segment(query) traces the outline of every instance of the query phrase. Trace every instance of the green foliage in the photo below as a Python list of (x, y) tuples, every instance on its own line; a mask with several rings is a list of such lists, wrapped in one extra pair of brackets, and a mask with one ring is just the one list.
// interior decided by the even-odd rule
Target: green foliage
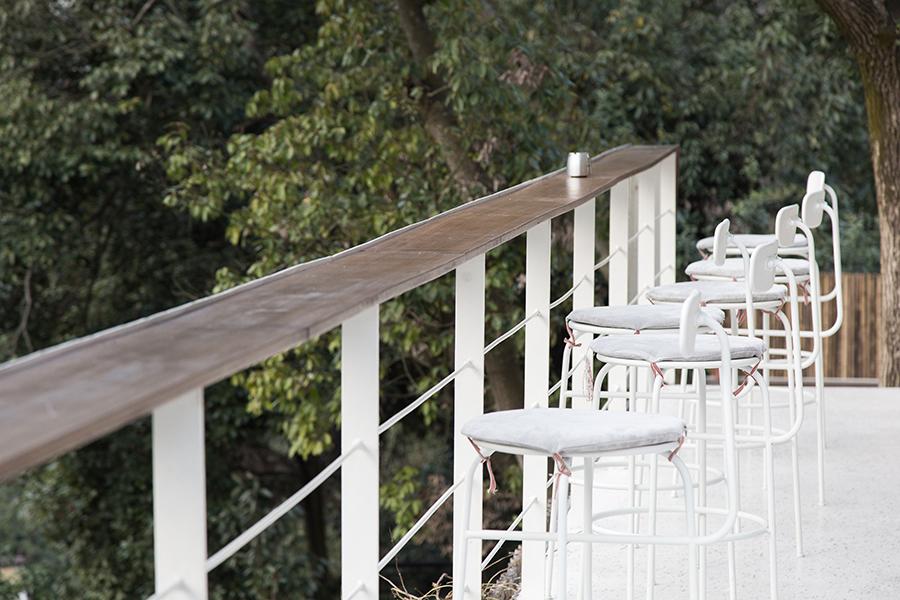
[[(157, 140), (171, 130), (188, 127), (205, 146), (223, 145), (231, 132), (264, 126), (245, 117), (244, 106), (252, 93), (267, 82), (261, 63), (304, 42), (316, 20), (305, 3), (223, 1), (159, 2), (140, 0), (53, 2), (15, 0), (0, 7), (0, 360), (149, 314), (209, 293), (217, 268), (241, 263), (241, 255), (226, 242), (223, 221), (199, 222), (166, 207), (161, 202), (168, 184)], [(19, 586), (37, 598), (131, 598), (148, 596), (152, 590), (149, 429), (146, 422), (127, 428), (1, 488), (7, 513), (0, 520), (0, 567), (24, 559)], [(299, 461), (288, 460), (277, 422), (249, 415), (232, 389), (224, 389), (208, 400), (209, 472), (210, 548), (221, 546), (295, 488)], [(211, 589), (214, 597), (314, 596), (328, 577), (316, 556), (295, 549), (308, 541), (296, 514), (271, 533), (276, 541), (254, 546), (215, 572)], [(265, 451), (283, 472), (275, 476), (246, 459)]]
[[(600, 149), (623, 143), (680, 143), (681, 262), (694, 259), (693, 241), (727, 213), (737, 215), (737, 228), (768, 230), (774, 207), (801, 196), (807, 171), (822, 167), (843, 194), (846, 236), (851, 245), (874, 219), (867, 160), (847, 161), (847, 156), (867, 156), (863, 106), (850, 60), (830, 22), (809, 5), (780, 2), (770, 5), (677, 2), (497, 3), (459, 1), (432, 3), (425, 10), (438, 49), (425, 69), (443, 77), (443, 97), (469, 153), (498, 189), (556, 167), (570, 148)], [(322, 1), (316, 6), (321, 24), (315, 42), (267, 62), (271, 84), (247, 102), (247, 116), (270, 118), (272, 125), (258, 134), (237, 133), (220, 152), (196, 142), (193, 132), (183, 128), (160, 141), (169, 154), (168, 173), (175, 183), (165, 201), (201, 218), (226, 216), (230, 241), (252, 251), (255, 261), (246, 271), (221, 271), (218, 284), (223, 287), (299, 262), (328, 255), (464, 202), (439, 146), (424, 127), (423, 90), (392, 2)], [(251, 411), (273, 411), (283, 419), (292, 450), (307, 455), (324, 451), (337, 418), (334, 338), (289, 352), (234, 380), (249, 391)], [(446, 277), (383, 306), (381, 358), (385, 415), (389, 414), (451, 370), (450, 336), (442, 335), (451, 320), (451, 283)], [(488, 263), (488, 330), (490, 338), (521, 317), (522, 247), (513, 243), (493, 252)], [(396, 536), (411, 524), (418, 502), (411, 491), (415, 471), (402, 468), (385, 489)], [(409, 418), (389, 436), (430, 436), (434, 421), (448, 419), (447, 399), (443, 395), (423, 408), (424, 422)], [(560, 281), (565, 281), (566, 248), (557, 248)], [(861, 261), (850, 268), (874, 268), (874, 263)]]
[(391, 534), (391, 539), (396, 541), (406, 533), (419, 517), (424, 505), (419, 495), (420, 481), (418, 469), (409, 465), (400, 468), (391, 481), (380, 486), (379, 495), (381, 506), (393, 514), (396, 522)]
[[(436, 49), (426, 65), (414, 62), (393, 1), (321, 0), (317, 3), (239, 0), (64, 2), (16, 1), (0, 10), (0, 354), (12, 356), (135, 317), (308, 260), (329, 255), (468, 201), (426, 122), (427, 98), (440, 98), (467, 155), (498, 189), (561, 166), (569, 149), (597, 151), (623, 143), (679, 143), (679, 262), (694, 260), (693, 242), (726, 214), (736, 215), (736, 230), (767, 230), (775, 206), (800, 198), (808, 170), (822, 168), (840, 194), (848, 269), (877, 269), (874, 204), (862, 98), (851, 60), (831, 23), (808, 2), (587, 1), (443, 0), (425, 6)], [(211, 488), (210, 548), (222, 543), (296, 486), (297, 471), (332, 456), (339, 411), (339, 340), (333, 332), (234, 377), (208, 416)], [(146, 424), (140, 424), (45, 468), (26, 482), (24, 528), (36, 523), (66, 575), (56, 582), (28, 584), (52, 597), (132, 597), (150, 584)], [(449, 275), (381, 306), (381, 417), (390, 416), (452, 370), (453, 281)], [(385, 531), (400, 536), (449, 479), (450, 395), (444, 391), (382, 437)], [(311, 541), (292, 516), (213, 574), (216, 597), (329, 597), (327, 565), (291, 546)], [(488, 255), (487, 337), (491, 339), (523, 316), (524, 245), (516, 239)], [(568, 288), (570, 220), (555, 222), (555, 290)], [(520, 339), (494, 350), (520, 367)], [(36, 582), (52, 571), (47, 557), (26, 574)], [(444, 544), (439, 531), (424, 536), (433, 554)], [(505, 489), (517, 491), (517, 472), (504, 468)], [(422, 81), (430, 73), (443, 81), (441, 90), (427, 90)], [(265, 475), (275, 457), (281, 476)], [(134, 473), (117, 478), (115, 464)]]
[[(430, 4), (426, 13), (438, 47), (427, 69), (444, 77), (446, 106), (458, 122), (458, 135), (498, 188), (555, 168), (569, 148), (599, 149), (625, 142), (680, 143), (682, 259), (693, 259), (692, 241), (725, 213), (738, 215), (738, 228), (768, 229), (773, 207), (800, 196), (808, 170), (823, 167), (849, 199), (847, 214), (871, 191), (866, 160), (847, 167), (845, 148), (866, 152), (862, 106), (851, 63), (828, 20), (810, 6), (652, 2), (584, 3), (569, 11), (570, 4), (507, 2), (497, 6), (461, 1)], [(257, 134), (237, 133), (222, 150), (206, 147), (184, 128), (160, 141), (169, 154), (168, 173), (176, 183), (165, 200), (201, 218), (226, 215), (229, 240), (253, 251), (254, 263), (243, 272), (220, 271), (222, 287), (302, 261), (328, 255), (465, 201), (424, 121), (421, 86), (393, 5), (385, 2), (322, 1), (316, 6), (321, 22), (316, 41), (266, 63), (271, 85), (247, 102), (247, 115), (271, 119), (271, 126)], [(252, 410), (275, 410), (289, 422), (292, 450), (306, 454), (324, 451), (330, 428), (336, 423), (334, 344), (309, 344), (235, 379), (250, 392)], [(450, 281), (441, 280), (386, 305), (382, 318), (384, 375), (401, 383), (387, 394), (412, 393), (435, 381), (449, 366), (449, 337), (438, 334), (449, 321)], [(513, 245), (497, 252), (489, 271), (489, 330), (499, 331), (520, 315), (521, 249)], [(849, 220), (850, 239), (865, 220)]]

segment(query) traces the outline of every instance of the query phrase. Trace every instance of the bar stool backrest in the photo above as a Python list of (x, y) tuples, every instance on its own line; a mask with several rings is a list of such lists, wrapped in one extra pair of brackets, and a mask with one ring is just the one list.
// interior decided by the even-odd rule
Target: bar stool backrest
[(807, 187), (806, 192), (809, 193), (824, 189), (825, 185), (825, 175), (823, 171), (814, 170), (809, 173), (807, 181)]
[[(775, 265), (778, 249), (778, 241), (773, 240), (754, 249), (751, 255), (750, 263), (749, 284), (753, 292), (760, 293), (770, 289), (774, 284), (776, 272)], [(796, 216), (797, 205), (791, 205), (780, 210), (777, 217), (781, 218), (786, 209), (794, 209), (793, 212)], [(792, 228), (788, 239), (793, 239), (794, 233)], [(781, 239), (781, 230), (777, 228), (779, 239)]]
[(693, 291), (683, 303), (680, 317), (679, 338), (679, 344), (681, 352), (685, 354), (690, 354), (694, 351), (701, 305), (700, 295), (698, 291)]
[(714, 233), (713, 256), (713, 260), (717, 266), (722, 266), (725, 262), (728, 246), (730, 230), (730, 220), (726, 218), (721, 222), (717, 226)]
[(797, 204), (793, 204), (784, 207), (779, 210), (776, 217), (775, 228), (775, 232), (778, 243), (783, 246), (787, 246), (791, 244), (794, 239), (797, 230), (796, 221), (799, 215), (799, 208)]
[(825, 208), (825, 201), (826, 195), (824, 187), (817, 190), (807, 192), (803, 199), (801, 212), (804, 224), (811, 229), (815, 229), (821, 225)]

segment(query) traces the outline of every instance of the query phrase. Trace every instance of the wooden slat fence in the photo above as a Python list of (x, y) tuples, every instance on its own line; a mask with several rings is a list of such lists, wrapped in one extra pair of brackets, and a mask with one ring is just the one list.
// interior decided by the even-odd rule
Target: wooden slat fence
[[(878, 377), (878, 338), (881, 312), (880, 273), (843, 273), (844, 325), (836, 335), (825, 340), (824, 351), (825, 377), (831, 380), (840, 379), (872, 380)], [(825, 304), (822, 315), (824, 328), (828, 328), (834, 321), (836, 313), (836, 303), (832, 301)], [(828, 292), (834, 287), (834, 273), (821, 273), (822, 290)], [(811, 328), (811, 312), (809, 307), (801, 306), (802, 315), (801, 322), (806, 330)], [(784, 346), (776, 341), (773, 346)]]

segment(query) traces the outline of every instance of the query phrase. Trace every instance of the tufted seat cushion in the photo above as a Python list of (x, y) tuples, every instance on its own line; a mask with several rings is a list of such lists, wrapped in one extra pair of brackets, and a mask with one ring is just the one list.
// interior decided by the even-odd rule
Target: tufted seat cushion
[[(654, 303), (683, 303), (694, 290), (699, 291), (701, 298), (701, 302), (715, 304), (746, 304), (746, 282), (718, 281), (688, 281), (654, 287), (649, 290), (646, 295), (649, 300)], [(768, 290), (760, 293), (754, 293), (752, 297), (754, 302), (764, 302), (783, 301), (786, 294), (786, 288), (782, 285), (775, 285)]]
[(495, 444), (513, 447), (550, 456), (557, 453), (563, 456), (590, 455), (619, 450), (625, 450), (676, 442), (685, 433), (685, 423), (680, 419), (673, 416), (627, 412), (556, 408), (533, 408), (493, 412), (472, 419), (463, 426), (462, 433), (477, 443), (489, 446)]
[[(573, 310), (566, 319), (574, 324), (581, 324), (598, 327), (624, 329), (637, 331), (667, 329), (678, 329), (680, 324), (681, 307), (673, 305), (629, 305), (625, 306), (599, 306)], [(703, 308), (704, 312), (721, 324), (724, 320), (724, 314), (722, 310), (715, 308)]]
[[(603, 357), (643, 361), (650, 363), (663, 362), (713, 362), (721, 360), (721, 348), (717, 335), (700, 335), (696, 337), (694, 350), (686, 354), (681, 352), (678, 334), (648, 334), (646, 335), (620, 336), (606, 336), (597, 339), (589, 346), (594, 353)], [(737, 336), (728, 336), (731, 359), (761, 358), (767, 349), (761, 340)]]
[[(757, 247), (776, 240), (775, 234), (737, 234), (732, 236), (750, 250)], [(709, 254), (713, 251), (714, 241), (714, 237), (707, 237), (698, 241), (696, 244), (697, 249), (704, 254)], [(793, 249), (805, 249), (807, 244), (805, 236), (796, 233), (793, 243), (787, 247)], [(729, 242), (729, 248), (738, 248), (733, 242)]]
[[(686, 274), (693, 277), (725, 277), (735, 279), (745, 279), (743, 258), (738, 257), (726, 258), (723, 265), (716, 265), (714, 260), (709, 259), (692, 262), (685, 270)], [(809, 261), (801, 258), (783, 258), (782, 260), (798, 278), (808, 278), (810, 270)], [(780, 262), (775, 273), (779, 276), (784, 276), (784, 271)]]

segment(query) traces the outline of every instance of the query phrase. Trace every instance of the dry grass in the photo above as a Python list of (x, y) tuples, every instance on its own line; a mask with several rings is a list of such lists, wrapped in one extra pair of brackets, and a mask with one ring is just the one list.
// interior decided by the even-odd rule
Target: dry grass
[[(519, 593), (520, 570), (520, 552), (518, 548), (510, 559), (507, 568), (494, 575), (490, 580), (482, 585), (482, 600), (514, 600)], [(452, 600), (452, 582), (450, 576), (443, 574), (424, 595), (415, 594), (408, 591), (402, 578), (399, 573), (399, 584), (386, 579), (391, 585), (392, 597), (396, 600)]]

